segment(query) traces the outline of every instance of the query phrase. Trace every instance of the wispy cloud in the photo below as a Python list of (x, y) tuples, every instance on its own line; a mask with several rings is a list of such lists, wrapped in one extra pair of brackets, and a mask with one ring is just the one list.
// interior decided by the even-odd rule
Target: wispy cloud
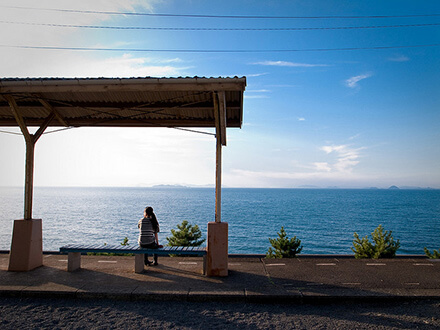
[(269, 98), (269, 96), (267, 95), (249, 95), (245, 94), (244, 97), (246, 99), (260, 99)]
[(244, 94), (245, 99), (258, 99), (269, 98), (269, 95), (266, 93), (271, 93), (271, 90), (263, 89), (258, 90), (254, 90), (250, 89), (252, 90), (246, 90), (245, 96)]
[(316, 64), (302, 63), (283, 61), (263, 61), (259, 62), (256, 62), (252, 64), (259, 65), (272, 66), (291, 67), (326, 67), (330, 65), (324, 64)]
[(346, 80), (345, 81), (346, 86), (350, 88), (354, 88), (358, 87), (358, 83), (362, 80), (366, 79), (372, 76), (372, 73), (366, 73), (360, 75), (354, 76)]
[[(0, 67), (0, 76), (27, 77), (39, 77), (43, 76), (58, 77), (76, 77), (80, 76), (89, 77), (103, 76), (110, 77), (155, 76), (164, 76), (185, 75), (188, 68), (177, 64), (182, 61), (175, 56), (167, 58), (151, 57), (142, 57), (126, 55), (116, 56), (106, 54), (69, 52), (61, 50), (44, 52), (40, 50), (22, 49), (10, 49), (2, 54), (2, 63)], [(94, 33), (85, 32), (75, 28), (63, 29), (59, 28), (55, 29), (47, 26), (19, 25), (9, 29), (5, 28), (9, 33), (0, 33), (0, 44), (20, 44), (36, 46), (45, 46), (50, 45), (62, 47), (69, 46), (76, 40), (87, 39), (87, 44), (94, 46), (99, 43), (101, 47), (116, 48), (131, 45), (132, 41), (109, 39), (99, 41), (93, 37)], [(55, 11), (45, 10), (27, 10), (12, 7), (18, 4), (16, 0), (2, 0), (0, 4), (13, 6), (0, 9), (0, 20), (21, 21), (61, 24), (72, 22), (82, 25), (93, 25), (115, 19), (114, 15), (105, 15), (93, 14), (81, 15), (65, 12), (61, 14)], [(54, 8), (80, 10), (86, 8), (91, 11), (96, 10), (112, 12), (123, 11), (137, 12), (135, 10), (152, 12), (156, 4), (159, 4), (161, 0), (109, 0), (103, 1), (69, 0), (60, 1), (54, 0), (47, 0), (38, 2), (27, 0), (20, 0), (20, 6), (25, 6), (25, 2), (37, 8)]]
[[(255, 77), (257, 77), (264, 76), (270, 74), (267, 72), (263, 72), (265, 73), (256, 73), (252, 74), (238, 75), (237, 76)], [(236, 75), (231, 75), (234, 76)]]
[(159, 77), (180, 75), (187, 71), (190, 67), (171, 65), (174, 62), (178, 62), (174, 59), (168, 63), (163, 60), (156, 61), (155, 59), (140, 57), (135, 57), (129, 54), (118, 57), (113, 57), (104, 59), (84, 58), (81, 63), (77, 62), (72, 62), (71, 66), (67, 68), (62, 68), (55, 64), (51, 68), (51, 75), (55, 76), (62, 75), (66, 77), (74, 77), (80, 75), (90, 77), (137, 77), (154, 76)]
[(388, 58), (389, 61), (398, 62), (406, 62), (410, 60), (410, 58), (404, 55), (396, 55), (396, 56)]
[(298, 117), (298, 119), (297, 117), (298, 121), (303, 121), (307, 120), (303, 117)]
[[(230, 169), (227, 176), (228, 185), (234, 186), (238, 182), (242, 182), (247, 186), (280, 186), (278, 187), (307, 185), (311, 184), (320, 186), (327, 185), (338, 185), (345, 182), (364, 180), (365, 177), (354, 171), (355, 166), (359, 164), (363, 147), (357, 148), (345, 144), (337, 145), (328, 144), (317, 148), (325, 153), (320, 160), (306, 164), (302, 164), (298, 161), (294, 161), (291, 168), (280, 169), (279, 171), (275, 170)], [(278, 152), (286, 152), (286, 150), (281, 150)]]
[(332, 170), (330, 165), (326, 162), (316, 162), (312, 164), (314, 167), (314, 169), (321, 172), (321, 171), (326, 172), (330, 172)]
[(339, 172), (351, 172), (354, 166), (356, 166), (359, 162), (360, 155), (360, 151), (365, 148), (352, 148), (348, 145), (329, 145), (319, 148), (327, 154), (336, 154), (336, 159), (333, 164), (327, 164), (330, 169)]
[(270, 90), (264, 89), (259, 90), (255, 90), (249, 89), (251, 90), (246, 90), (246, 93), (258, 93), (271, 92)]

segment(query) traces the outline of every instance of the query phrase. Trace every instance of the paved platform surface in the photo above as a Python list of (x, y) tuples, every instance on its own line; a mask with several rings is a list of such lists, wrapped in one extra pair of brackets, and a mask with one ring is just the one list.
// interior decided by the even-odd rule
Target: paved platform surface
[(225, 301), (256, 303), (321, 303), (343, 301), (370, 301), (440, 299), (440, 260), (417, 257), (372, 260), (368, 259), (358, 260), (341, 256), (303, 256), (293, 259), (269, 259), (250, 257), (239, 257), (229, 258), (229, 276), (223, 278), (207, 277), (202, 274), (202, 258), (194, 257), (185, 258), (177, 257), (167, 257), (159, 258), (159, 266), (145, 267), (144, 273), (138, 274), (134, 273), (134, 257), (130, 256), (111, 257), (107, 256), (82, 256), (82, 269), (71, 273), (67, 272), (67, 256), (54, 254), (44, 255), (44, 266), (28, 272), (7, 272), (9, 254), (0, 254), (0, 296), (27, 297), (99, 298), (129, 300)]

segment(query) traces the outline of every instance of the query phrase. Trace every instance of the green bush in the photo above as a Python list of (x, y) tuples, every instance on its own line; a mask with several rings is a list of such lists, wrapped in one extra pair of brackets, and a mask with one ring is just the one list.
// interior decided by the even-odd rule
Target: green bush
[(433, 251), (432, 255), (431, 253), (425, 246), (424, 250), (425, 254), (429, 257), (427, 258), (434, 259), (440, 259), (440, 248), (437, 252), (437, 250), (433, 250)]
[(301, 241), (295, 236), (290, 239), (287, 237), (287, 233), (285, 232), (284, 227), (281, 227), (281, 231), (278, 233), (278, 238), (269, 238), (269, 241), (272, 246), (273, 247), (269, 247), (267, 254), (266, 253), (267, 258), (293, 258), (302, 251)]
[(356, 259), (367, 258), (371, 258), (375, 259), (382, 258), (391, 258), (395, 256), (396, 252), (399, 248), (400, 244), (399, 240), (395, 241), (392, 236), (392, 231), (384, 231), (382, 225), (379, 225), (374, 231), (371, 235), (373, 242), (370, 242), (367, 236), (361, 239), (355, 231), (354, 235), (355, 239), (353, 241), (354, 248), (351, 248), (354, 253)]
[(123, 241), (120, 243), (122, 247), (123, 246), (128, 246), (131, 245), (127, 242), (129, 241), (128, 237), (125, 237)]
[(168, 242), (167, 246), (199, 246), (204, 243), (206, 239), (201, 239), (202, 233), (197, 225), (192, 225), (187, 222), (189, 221), (184, 220), (181, 225), (177, 225), (178, 230), (171, 229), (172, 237), (166, 237)]

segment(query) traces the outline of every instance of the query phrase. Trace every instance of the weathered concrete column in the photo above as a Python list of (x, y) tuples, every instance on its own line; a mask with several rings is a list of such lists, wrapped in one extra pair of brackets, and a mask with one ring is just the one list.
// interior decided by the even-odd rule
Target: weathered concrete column
[(42, 228), (42, 219), (32, 219), (33, 185), (33, 181), (34, 153), (35, 143), (30, 134), (30, 138), (26, 140), (26, 161), (24, 209), (24, 219), (14, 221), (13, 232), (10, 253), (8, 271), (28, 271), (43, 265)]
[(208, 225), (207, 256), (206, 265), (206, 276), (217, 276), (221, 277), (228, 276), (228, 223), (224, 222), (209, 222)]
[(42, 230), (42, 219), (23, 219), (14, 221), (13, 234), (11, 246), (8, 271), (28, 271), (43, 265)]

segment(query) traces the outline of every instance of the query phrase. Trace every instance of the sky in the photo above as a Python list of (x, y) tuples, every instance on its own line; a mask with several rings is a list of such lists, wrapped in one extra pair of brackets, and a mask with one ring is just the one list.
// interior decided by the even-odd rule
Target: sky
[[(401, 187), (440, 187), (440, 1), (362, 1), (306, 0), (271, 1), (245, 0), (240, 1), (174, 0), (0, 0), (0, 77), (223, 77), (246, 76), (247, 86), (244, 95), (244, 127), (228, 129), (227, 146), (223, 148), (223, 187), (296, 188), (300, 187), (385, 188), (394, 185)], [(51, 133), (49, 128), (36, 144), (34, 182), (35, 186), (150, 186), (160, 184), (174, 184), (194, 186), (213, 186), (215, 181), (215, 138), (209, 135), (164, 128), (77, 128)], [(24, 186), (24, 140), (17, 128), (0, 127), (0, 186)], [(131, 15), (122, 13), (161, 14), (168, 15)]]

